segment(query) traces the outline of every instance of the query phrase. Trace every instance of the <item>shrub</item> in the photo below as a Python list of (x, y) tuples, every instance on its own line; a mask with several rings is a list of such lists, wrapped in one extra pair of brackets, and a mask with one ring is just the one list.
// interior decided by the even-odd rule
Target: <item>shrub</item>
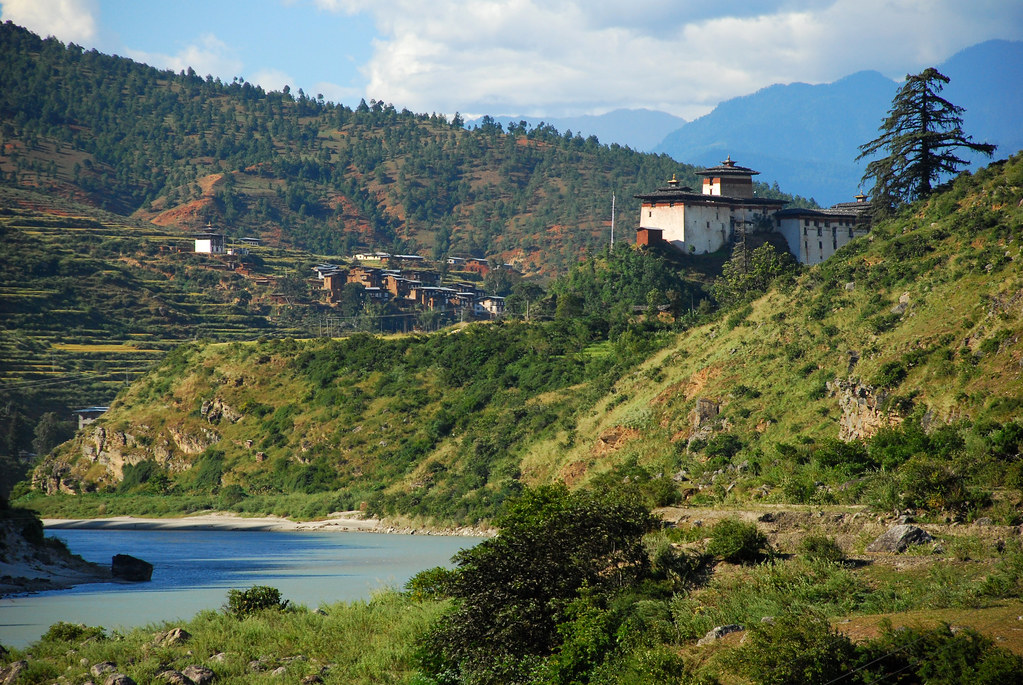
[(103, 627), (94, 627), (60, 621), (49, 627), (46, 633), (41, 638), (41, 642), (80, 642), (90, 638), (98, 638), (103, 639), (105, 635)]
[(405, 593), (412, 599), (416, 601), (449, 597), (455, 580), (455, 571), (438, 566), (419, 572), (407, 581), (404, 587)]
[(931, 510), (943, 510), (963, 514), (972, 509), (980, 508), (990, 503), (990, 494), (982, 491), (971, 489), (962, 470), (957, 468), (946, 460), (932, 458), (919, 454), (906, 462), (900, 470), (899, 479), (902, 489), (903, 506)]
[(745, 523), (736, 519), (724, 519), (715, 525), (711, 531), (711, 538), (707, 548), (709, 554), (731, 563), (752, 563), (760, 560), (769, 553), (769, 546), (766, 536), (753, 524)]
[(260, 611), (269, 610), (282, 611), (288, 607), (290, 601), (281, 599), (280, 591), (270, 586), (255, 586), (247, 590), (230, 589), (228, 593), (228, 601), (224, 608), (227, 613), (239, 619)]
[(889, 629), (878, 639), (868, 644), (864, 651), (872, 670), (881, 674), (890, 674), (907, 671), (911, 679), (906, 682), (947, 683), (970, 683), (974, 685), (997, 685), (1023, 682), (1023, 658), (995, 645), (993, 641), (970, 628), (963, 628), (953, 632), (947, 624), (931, 629), (907, 628)]
[(825, 616), (808, 611), (799, 613), (789, 613), (776, 617), (773, 621), (756, 624), (749, 630), (746, 643), (738, 649), (732, 660), (733, 666), (754, 682), (764, 685), (788, 685), (835, 682), (848, 672), (855, 662), (856, 648), (849, 639), (831, 627)]
[(845, 554), (841, 547), (834, 538), (821, 534), (811, 534), (804, 538), (800, 543), (799, 548), (799, 552), (802, 556), (811, 561), (836, 562), (844, 561)]
[(901, 361), (892, 361), (884, 363), (872, 380), (872, 384), (879, 387), (888, 388), (892, 388), (897, 386), (907, 377), (907, 370)]

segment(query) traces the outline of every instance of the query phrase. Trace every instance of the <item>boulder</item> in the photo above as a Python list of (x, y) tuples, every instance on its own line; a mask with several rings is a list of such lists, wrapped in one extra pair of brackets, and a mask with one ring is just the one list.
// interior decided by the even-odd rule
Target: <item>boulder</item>
[(928, 543), (933, 541), (933, 537), (917, 526), (906, 524), (901, 524), (892, 527), (876, 539), (866, 547), (866, 552), (883, 553), (900, 553), (906, 550), (909, 546)]
[(172, 669), (168, 669), (156, 674), (155, 678), (157, 681), (166, 685), (194, 685), (192, 681), (181, 672)]
[(153, 568), (152, 564), (129, 555), (119, 554), (112, 557), (111, 569), (111, 573), (113, 577), (136, 582), (143, 582), (150, 581), (152, 576)]
[(729, 624), (727, 625), (717, 626), (710, 631), (696, 643), (699, 646), (710, 644), (733, 632), (744, 631), (744, 626), (737, 624)]
[(175, 627), (169, 631), (156, 633), (154, 637), (154, 644), (162, 647), (182, 645), (191, 638), (191, 634), (179, 627)]
[(108, 661), (95, 663), (90, 669), (90, 674), (96, 678), (100, 678), (109, 673), (115, 672), (117, 667), (115, 663)]
[(19, 660), (8, 665), (0, 670), (0, 685), (11, 685), (16, 683), (21, 673), (28, 667), (28, 662), (23, 660)]
[(137, 685), (137, 683), (130, 677), (124, 674), (118, 673), (114, 673), (106, 678), (103, 685)]
[(197, 665), (190, 665), (182, 669), (182, 673), (195, 685), (208, 685), (216, 679), (216, 675), (211, 669)]

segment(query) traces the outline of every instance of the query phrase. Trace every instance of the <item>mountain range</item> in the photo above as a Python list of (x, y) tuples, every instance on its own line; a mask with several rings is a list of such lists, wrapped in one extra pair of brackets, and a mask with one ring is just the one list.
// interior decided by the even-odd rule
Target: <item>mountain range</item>
[[(521, 117), (530, 124), (544, 122), (563, 131), (568, 129), (583, 136), (597, 135), (602, 143), (627, 145), (637, 150), (668, 154), (676, 160), (700, 166), (714, 166), (728, 156), (761, 172), (760, 179), (796, 196), (811, 197), (824, 206), (851, 199), (857, 193), (867, 160), (857, 161), (858, 146), (874, 138), (900, 84), (876, 71), (861, 71), (829, 83), (811, 85), (806, 83), (775, 84), (754, 93), (722, 102), (708, 115), (665, 129), (680, 120), (662, 112), (638, 109), (618, 110), (601, 116), (565, 118)], [(965, 109), (963, 129), (977, 141), (998, 144), (995, 158), (1005, 157), (1023, 148), (1023, 89), (1023, 42), (994, 40), (968, 47), (935, 67), (952, 80), (941, 95)], [(968, 158), (973, 169), (987, 160), (976, 155)], [(517, 122), (519, 117), (493, 117), (501, 123)]]

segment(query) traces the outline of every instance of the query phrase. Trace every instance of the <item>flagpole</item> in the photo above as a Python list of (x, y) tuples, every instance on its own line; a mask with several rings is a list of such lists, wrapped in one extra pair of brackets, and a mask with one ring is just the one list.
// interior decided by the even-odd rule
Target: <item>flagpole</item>
[(612, 196), (612, 217), (611, 221), (610, 244), (613, 249), (614, 243), (614, 238), (615, 216), (615, 194), (613, 191)]

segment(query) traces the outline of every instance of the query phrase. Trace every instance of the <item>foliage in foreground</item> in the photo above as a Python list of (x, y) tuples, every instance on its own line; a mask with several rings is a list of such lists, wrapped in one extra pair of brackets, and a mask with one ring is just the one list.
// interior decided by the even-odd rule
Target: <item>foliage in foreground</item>
[[(19, 685), (47, 685), (63, 677), (74, 684), (96, 679), (89, 676), (89, 666), (106, 661), (114, 662), (118, 670), (140, 683), (159, 682), (155, 675), (169, 668), (180, 671), (190, 664), (203, 665), (215, 671), (217, 683), (224, 685), (250, 685), (254, 683), (298, 682), (304, 677), (318, 675), (325, 683), (371, 685), (384, 682), (407, 682), (415, 675), (411, 657), (416, 641), (437, 618), (447, 603), (440, 601), (414, 602), (399, 594), (388, 590), (367, 601), (326, 605), (318, 613), (299, 606), (285, 612), (271, 610), (259, 611), (237, 618), (221, 611), (205, 610), (187, 622), (107, 633), (102, 628), (59, 623), (31, 647), (0, 657), (0, 665), (24, 658), (29, 664), (18, 681)], [(177, 625), (192, 635), (184, 644), (160, 645), (154, 642), (154, 630), (165, 631)], [(283, 666), (283, 675), (270, 674)], [(258, 672), (249, 663), (259, 661)]]
[(546, 486), (524, 492), (499, 522), (501, 534), (455, 556), (459, 568), (452, 580), (450, 593), (456, 600), (456, 609), (431, 631), (422, 651), (422, 667), (440, 683), (456, 682), (503, 683), (528, 681), (533, 670), (545, 666), (557, 672), (591, 665), (609, 645), (598, 639), (598, 644), (578, 645), (578, 632), (584, 623), (602, 634), (618, 620), (608, 605), (613, 597), (650, 575), (649, 561), (642, 544), (642, 537), (654, 524), (650, 512), (638, 502), (617, 494), (601, 495), (585, 491), (571, 493), (563, 486)]
[(950, 685), (970, 682), (979, 685), (999, 685), (1021, 681), (1023, 677), (1023, 658), (995, 645), (994, 641), (969, 628), (954, 631), (946, 624), (930, 629), (908, 628), (893, 630), (888, 626), (879, 638), (857, 646), (833, 628), (823, 616), (810, 612), (793, 612), (752, 627), (745, 644), (727, 657), (734, 668), (758, 685), (807, 685), (875, 683)]

